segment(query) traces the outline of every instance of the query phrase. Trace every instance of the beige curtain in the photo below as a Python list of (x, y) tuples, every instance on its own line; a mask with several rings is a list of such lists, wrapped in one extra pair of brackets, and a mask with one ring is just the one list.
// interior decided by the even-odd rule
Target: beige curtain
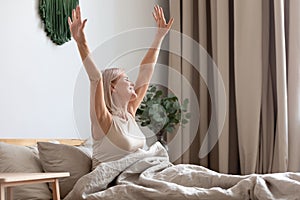
[[(194, 92), (197, 96), (200, 115), (198, 127), (195, 138), (191, 128), (187, 127), (179, 130), (180, 138), (170, 150), (170, 157), (176, 163), (188, 163), (199, 164), (221, 172), (239, 174), (299, 171), (300, 167), (300, 122), (300, 55), (300, 1), (295, 0), (170, 0), (170, 16), (176, 18), (172, 29), (182, 34), (180, 38), (176, 33), (170, 33), (170, 49), (176, 49), (177, 53), (170, 53), (169, 64), (171, 70), (175, 70), (182, 75), (180, 79), (169, 72), (169, 84), (171, 88), (177, 88), (181, 98), (191, 97)], [(215, 112), (216, 122), (222, 123), (222, 127), (208, 133), (212, 135), (219, 131), (218, 141), (204, 158), (199, 158), (199, 151), (211, 125), (213, 115), (215, 111), (212, 105), (218, 105), (226, 108), (225, 120), (219, 119), (219, 113)], [(209, 56), (205, 57), (203, 53), (193, 51), (185, 37), (191, 38), (203, 47)], [(208, 61), (210, 55), (218, 69), (223, 81), (223, 88), (216, 84), (216, 80), (220, 79), (213, 71), (212, 63)], [(184, 58), (189, 54), (192, 54), (193, 59), (198, 58), (198, 66)], [(191, 84), (191, 88), (187, 88), (183, 84), (185, 78)], [(209, 138), (208, 145), (213, 145), (216, 135)], [(221, 89), (225, 89), (226, 97), (219, 96)], [(204, 67), (208, 73), (200, 73), (198, 68)], [(183, 144), (190, 142), (189, 149), (185, 149)], [(213, 91), (209, 94), (208, 86), (213, 86)], [(169, 142), (173, 140), (174, 135), (169, 135)], [(180, 158), (175, 156), (181, 151)]]

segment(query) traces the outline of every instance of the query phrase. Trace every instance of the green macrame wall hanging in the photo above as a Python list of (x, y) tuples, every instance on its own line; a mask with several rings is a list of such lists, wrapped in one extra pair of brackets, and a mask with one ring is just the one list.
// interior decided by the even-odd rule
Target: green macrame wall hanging
[(39, 0), (39, 10), (40, 16), (44, 24), (44, 27), (48, 37), (50, 37), (53, 42), (58, 45), (61, 45), (67, 42), (71, 39), (71, 34), (69, 30), (68, 19), (67, 21), (69, 15), (70, 17), (74, 8), (79, 4), (79, 0)]

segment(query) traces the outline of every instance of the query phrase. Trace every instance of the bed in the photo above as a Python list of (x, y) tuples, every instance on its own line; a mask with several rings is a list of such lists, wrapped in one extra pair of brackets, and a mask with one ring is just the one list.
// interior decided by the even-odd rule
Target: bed
[[(74, 146), (67, 144), (57, 144), (43, 141), (38, 143), (36, 151), (30, 146), (19, 146), (0, 142), (0, 170), (3, 170), (3, 159), (8, 159), (3, 152), (12, 152), (16, 155), (20, 153), (26, 152), (27, 160), (26, 165), (35, 164), (41, 164), (39, 169), (36, 165), (34, 170), (49, 171), (69, 171), (72, 176), (67, 179), (60, 180), (60, 184), (61, 198), (67, 200), (74, 200), (87, 199), (91, 200), (106, 199), (219, 199), (300, 199), (300, 173), (281, 173), (260, 175), (254, 174), (243, 176), (231, 175), (218, 173), (201, 166), (184, 164), (174, 165), (169, 162), (168, 154), (160, 143), (156, 142), (147, 151), (141, 150), (131, 154), (119, 160), (100, 164), (93, 170), (91, 170), (91, 156), (90, 147), (86, 147), (84, 143)], [(39, 190), (31, 193), (36, 195), (41, 194), (44, 196), (28, 198), (31, 199), (51, 199), (51, 188), (44, 184), (44, 187), (34, 188)], [(16, 156), (12, 159), (7, 161), (14, 163), (24, 162), (25, 155), (20, 159)], [(18, 188), (19, 196), (21, 200), (23, 195), (29, 191)]]

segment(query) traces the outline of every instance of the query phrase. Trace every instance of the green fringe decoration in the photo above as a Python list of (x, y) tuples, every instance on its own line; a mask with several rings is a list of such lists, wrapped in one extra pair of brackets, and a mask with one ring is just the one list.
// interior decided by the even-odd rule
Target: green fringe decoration
[(71, 34), (69, 28), (68, 21), (68, 17), (72, 15), (72, 10), (76, 8), (76, 7), (79, 3), (79, 0), (39, 0), (39, 13), (43, 23), (44, 23), (45, 32), (46, 32), (48, 37), (50, 37), (53, 42), (58, 45), (61, 45), (70, 40), (71, 40)]

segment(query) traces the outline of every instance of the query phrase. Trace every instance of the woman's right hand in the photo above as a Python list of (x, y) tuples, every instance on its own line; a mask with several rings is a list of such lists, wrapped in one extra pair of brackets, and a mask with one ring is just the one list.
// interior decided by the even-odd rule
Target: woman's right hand
[(77, 43), (82, 43), (86, 42), (84, 31), (84, 29), (87, 19), (85, 19), (82, 23), (81, 16), (80, 7), (79, 5), (76, 7), (77, 8), (72, 10), (72, 20), (69, 16), (68, 18), (68, 22), (71, 34), (72, 34), (72, 36)]
[(154, 8), (154, 12), (152, 13), (155, 20), (157, 24), (158, 30), (157, 34), (162, 38), (164, 38), (167, 33), (168, 33), (171, 28), (174, 21), (174, 18), (171, 18), (167, 24), (165, 18), (164, 13), (162, 7), (155, 5)]

